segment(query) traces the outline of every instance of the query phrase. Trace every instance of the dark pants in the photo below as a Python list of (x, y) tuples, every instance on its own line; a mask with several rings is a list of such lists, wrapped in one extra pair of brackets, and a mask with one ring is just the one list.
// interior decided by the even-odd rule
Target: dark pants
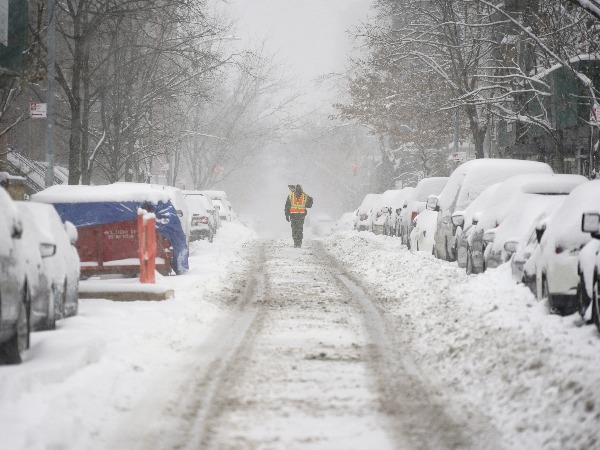
[(301, 246), (303, 238), (303, 227), (305, 218), (305, 214), (291, 214), (290, 219), (292, 231), (292, 235), (294, 242), (295, 246), (297, 247)]

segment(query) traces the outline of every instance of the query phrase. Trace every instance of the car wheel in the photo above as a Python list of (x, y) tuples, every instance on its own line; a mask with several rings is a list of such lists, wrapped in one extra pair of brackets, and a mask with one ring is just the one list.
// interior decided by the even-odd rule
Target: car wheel
[(14, 336), (6, 342), (0, 345), (0, 363), (5, 364), (17, 364), (21, 362), (22, 358), (22, 353), (29, 348), (30, 329), (29, 328), (29, 317), (27, 303), (27, 287), (25, 287), (25, 293), (20, 303), (17, 322)]
[(54, 283), (53, 283), (50, 290), (50, 297), (48, 303), (48, 307), (47, 318), (44, 324), (43, 330), (51, 330), (55, 329), (56, 317), (56, 307), (55, 305), (58, 300), (59, 296)]
[(558, 313), (553, 305), (551, 293), (550, 295), (549, 291), (547, 279), (547, 278), (544, 273), (542, 276), (542, 299), (547, 298), (548, 299), (548, 303), (550, 310), (551, 313)]
[(471, 251), (469, 247), (467, 247), (466, 266), (466, 272), (468, 275), (473, 274), (473, 266), (472, 255)]
[(445, 242), (446, 260), (451, 262), (454, 261), (452, 250), (448, 247), (448, 242), (446, 237)]
[(55, 301), (54, 305), (55, 311), (55, 320), (59, 320), (65, 317), (65, 306), (67, 302), (67, 279), (65, 278), (63, 285), (62, 295), (58, 296), (55, 296)]
[(580, 277), (580, 281), (578, 282), (576, 295), (579, 314), (584, 317), (586, 311), (590, 305), (590, 300), (587, 294), (584, 284), (581, 279), (581, 274)]

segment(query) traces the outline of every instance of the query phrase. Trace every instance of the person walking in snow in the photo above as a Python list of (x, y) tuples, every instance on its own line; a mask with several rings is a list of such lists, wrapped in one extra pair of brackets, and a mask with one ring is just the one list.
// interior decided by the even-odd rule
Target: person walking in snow
[(299, 184), (292, 186), (289, 188), (294, 190), (288, 195), (285, 205), (285, 216), (287, 221), (291, 223), (292, 233), (292, 237), (294, 241), (294, 247), (301, 247), (303, 236), (303, 231), (304, 221), (307, 214), (307, 208), (311, 208), (313, 204), (313, 198), (303, 192), (303, 187)]

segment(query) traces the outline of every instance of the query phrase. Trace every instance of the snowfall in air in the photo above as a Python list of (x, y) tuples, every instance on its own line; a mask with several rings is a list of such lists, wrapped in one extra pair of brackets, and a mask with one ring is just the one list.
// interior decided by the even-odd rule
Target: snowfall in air
[[(32, 343), (21, 365), (1, 367), (0, 376), (0, 447), (13, 449), (200, 448), (207, 442), (214, 448), (405, 448), (413, 441), (399, 436), (392, 419), (381, 404), (385, 402), (368, 365), (369, 342), (364, 340), (357, 308), (336, 292), (337, 286), (323, 278), (324, 263), (314, 260), (333, 257), (336, 265), (364, 289), (385, 322), (396, 324), (390, 337), (396, 354), (428, 390), (428, 395), (469, 432), (463, 447), (516, 448), (580, 449), (600, 447), (600, 339), (594, 327), (584, 326), (578, 315), (563, 317), (548, 314), (547, 304), (536, 301), (527, 288), (513, 282), (507, 265), (472, 276), (453, 265), (422, 253), (411, 253), (394, 238), (350, 231), (340, 232), (319, 241), (308, 240), (301, 249), (294, 249), (291, 239), (263, 240), (239, 223), (225, 223), (216, 242), (197, 241), (190, 245), (190, 271), (183, 276), (159, 278), (158, 283), (174, 287), (175, 298), (161, 302), (113, 302), (101, 299), (80, 300), (79, 315), (58, 322), (56, 331), (32, 333)], [(264, 295), (270, 303), (249, 326), (250, 342), (240, 344), (244, 354), (227, 354), (227, 337), (244, 323), (240, 303), (259, 263), (264, 269), (264, 281), (253, 287), (258, 309)], [(318, 308), (294, 309), (294, 315), (285, 316), (287, 309), (298, 308), (297, 288), (286, 297), (284, 286), (300, 271), (307, 304), (313, 300)], [(234, 362), (212, 386), (202, 386), (222, 358)], [(270, 405), (268, 410), (256, 411), (256, 404)], [(196, 392), (205, 392), (205, 398), (193, 398)], [(202, 422), (213, 421), (208, 430)]]

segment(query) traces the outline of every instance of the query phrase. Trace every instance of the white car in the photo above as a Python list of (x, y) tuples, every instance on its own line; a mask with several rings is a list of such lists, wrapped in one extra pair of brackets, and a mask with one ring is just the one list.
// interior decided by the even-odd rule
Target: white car
[[(528, 238), (527, 234), (531, 225), (538, 216), (558, 203), (562, 203), (569, 193), (583, 183), (587, 182), (586, 178), (579, 175), (535, 174), (524, 174), (511, 177), (501, 183), (490, 200), (488, 205), (482, 213), (468, 240), (467, 261), (471, 261), (472, 272), (479, 273), (489, 268), (493, 268), (507, 261), (509, 256), (516, 251), (516, 247)], [(508, 249), (503, 248), (506, 241), (511, 242)]]
[(438, 212), (438, 216), (435, 237), (435, 255), (439, 258), (451, 261), (456, 260), (456, 228), (453, 224), (451, 218), (455, 211), (463, 211), (489, 186), (519, 174), (528, 174), (541, 173), (552, 174), (553, 170), (548, 164), (532, 161), (521, 160), (484, 158), (468, 161), (455, 169), (451, 175), (446, 185), (439, 196), (430, 196), (426, 208)]
[(590, 234), (582, 231), (581, 227), (582, 213), (590, 211), (596, 211), (600, 209), (600, 180), (585, 182), (573, 190), (562, 204), (548, 220), (546, 229), (541, 239), (539, 248), (540, 254), (537, 262), (536, 273), (536, 283), (537, 295), (539, 299), (547, 297), (551, 311), (561, 314), (569, 314), (574, 312), (578, 309), (577, 298), (577, 289), (579, 281), (577, 270), (580, 250), (591, 240)]
[(213, 242), (214, 230), (216, 228), (214, 215), (210, 208), (208, 198), (202, 195), (192, 195), (185, 195), (184, 197), (190, 216), (190, 241), (205, 239), (211, 243)]
[(425, 209), (414, 218), (414, 224), (412, 228), (410, 237), (411, 243), (410, 245), (411, 251), (419, 251), (431, 254), (434, 248), (434, 237), (437, 224), (437, 212)]
[(419, 213), (425, 209), (427, 199), (431, 195), (439, 195), (448, 181), (448, 177), (430, 177), (421, 179), (401, 207), (401, 211), (394, 211), (396, 214), (396, 220), (395, 231), (397, 236), (401, 237), (402, 243), (410, 247), (410, 236), (414, 220)]
[(530, 236), (529, 231), (531, 226), (540, 215), (559, 206), (576, 187), (589, 181), (581, 175), (555, 174), (553, 175), (523, 175), (514, 177), (506, 181), (515, 180), (526, 179), (519, 190), (513, 191), (512, 198), (504, 197), (504, 201), (508, 208), (508, 213), (502, 218), (497, 218), (498, 225), (494, 237), (493, 243), (488, 246), (485, 257), (485, 266), (489, 268), (496, 267), (505, 262), (515, 253), (520, 246), (524, 245)]
[(205, 195), (215, 203), (215, 200), (220, 208), (219, 214), (221, 220), (226, 221), (231, 221), (235, 220), (236, 216), (234, 211), (225, 191), (217, 190), (201, 190), (199, 192)]
[(39, 221), (44, 224), (44, 231), (50, 234), (57, 250), (54, 255), (43, 259), (44, 271), (47, 275), (51, 284), (56, 320), (67, 317), (76, 315), (78, 310), (78, 295), (80, 272), (80, 260), (76, 247), (78, 235), (76, 227), (68, 221), (63, 224), (59, 215), (52, 205), (34, 202), (19, 202), (20, 209), (27, 210)]
[(468, 274), (473, 272), (473, 261), (468, 259), (469, 251), (469, 240), (471, 234), (476, 227), (483, 211), (490, 205), (495, 193), (501, 184), (500, 182), (487, 187), (464, 211), (456, 211), (451, 218), (456, 229), (457, 253), (457, 263), (459, 267), (466, 268)]
[(593, 212), (587, 212), (582, 215), (582, 223), (581, 228), (584, 233), (590, 233), (592, 240), (587, 243), (580, 252), (578, 264), (579, 281), (577, 293), (579, 312), (583, 318), (591, 320), (600, 332), (600, 208)]
[(4, 188), (0, 188), (0, 247), (0, 364), (13, 364), (20, 363), (23, 352), (29, 347), (29, 339), (30, 333), (28, 311), (30, 304), (30, 290), (31, 284), (28, 279), (23, 247), (27, 245), (23, 240), (23, 225), (14, 201), (10, 197)]
[(366, 195), (361, 204), (357, 210), (356, 216), (356, 220), (354, 225), (354, 229), (358, 231), (370, 231), (371, 223), (370, 219), (372, 208), (375, 203), (382, 194), (371, 194)]
[(410, 198), (416, 188), (412, 187), (406, 187), (399, 190), (397, 194), (392, 199), (389, 205), (389, 216), (385, 222), (384, 227), (384, 234), (391, 236), (397, 236), (397, 226), (399, 223), (399, 214), (402, 212), (403, 208), (407, 203), (408, 198)]

